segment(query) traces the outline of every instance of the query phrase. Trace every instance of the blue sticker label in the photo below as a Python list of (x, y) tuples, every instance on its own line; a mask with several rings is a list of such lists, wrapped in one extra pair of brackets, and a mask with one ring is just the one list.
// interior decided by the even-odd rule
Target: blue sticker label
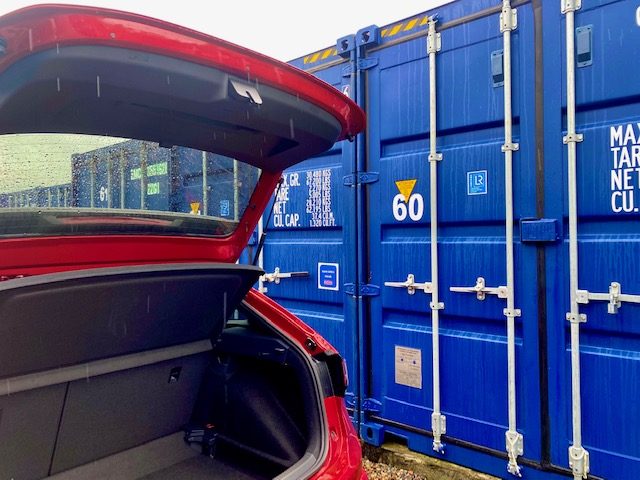
[(487, 194), (487, 170), (481, 171), (475, 171), (467, 172), (467, 195), (480, 195)]
[(230, 216), (230, 201), (228, 200), (221, 200), (220, 203), (220, 216), (222, 217), (226, 217)]
[(318, 263), (318, 289), (328, 290), (332, 290), (336, 291), (339, 290), (339, 264), (335, 263)]

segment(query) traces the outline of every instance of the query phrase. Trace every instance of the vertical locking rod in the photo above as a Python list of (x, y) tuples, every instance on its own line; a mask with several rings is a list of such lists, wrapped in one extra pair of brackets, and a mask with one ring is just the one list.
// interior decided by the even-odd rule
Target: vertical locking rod
[(586, 479), (589, 471), (589, 453), (582, 447), (581, 428), (580, 343), (579, 323), (586, 320), (585, 316), (580, 314), (578, 300), (578, 252), (577, 207), (576, 143), (582, 141), (582, 135), (576, 134), (575, 107), (575, 66), (574, 21), (575, 11), (581, 7), (581, 0), (562, 0), (562, 13), (565, 14), (566, 28), (567, 126), (567, 134), (563, 140), (567, 146), (568, 168), (569, 239), (570, 283), (570, 299), (571, 309), (566, 318), (570, 321), (571, 343), (572, 408), (573, 445), (569, 448), (569, 463), (575, 479)]
[(119, 155), (119, 164), (120, 186), (120, 203), (119, 208), (123, 209), (126, 208), (125, 205), (126, 178), (125, 175), (125, 154), (124, 150), (120, 150)]
[(110, 210), (112, 207), (112, 158), (110, 155), (107, 160), (107, 206)]
[(518, 144), (513, 142), (512, 135), (512, 95), (511, 62), (511, 32), (517, 28), (517, 11), (511, 8), (510, 0), (503, 0), (502, 12), (500, 16), (500, 29), (503, 35), (504, 109), (504, 131), (505, 139), (503, 149), (505, 165), (505, 236), (507, 291), (507, 306), (504, 311), (507, 322), (508, 378), (508, 430), (505, 434), (508, 457), (508, 472), (520, 478), (521, 472), (516, 459), (523, 454), (523, 436), (517, 432), (516, 404), (515, 327), (515, 317), (520, 316), (520, 311), (515, 308), (514, 281), (513, 213), (513, 152), (518, 150)]
[(201, 152), (202, 158), (202, 214), (206, 216), (208, 213), (208, 180), (207, 157), (207, 152), (203, 151)]
[(446, 417), (441, 414), (440, 395), (439, 312), (445, 306), (439, 301), (438, 278), (438, 227), (437, 204), (437, 162), (442, 159), (442, 155), (437, 153), (436, 96), (436, 54), (441, 48), (440, 34), (435, 30), (436, 20), (432, 16), (429, 20), (428, 30), (427, 49), (429, 58), (430, 110), (430, 151), (429, 155), (430, 173), (430, 231), (431, 263), (431, 275), (432, 293), (430, 306), (432, 313), (432, 345), (433, 387), (433, 411), (431, 420), (433, 436), (433, 450), (440, 453), (444, 453), (444, 446), (442, 442), (442, 435), (446, 433)]
[(94, 157), (92, 157), (89, 162), (90, 176), (90, 207), (93, 208), (95, 207), (95, 200), (96, 178), (96, 167), (97, 159)]
[(234, 159), (233, 162), (233, 169), (234, 201), (234, 213), (233, 217), (235, 222), (239, 221), (240, 216), (239, 205), (239, 177), (238, 164), (238, 160)]

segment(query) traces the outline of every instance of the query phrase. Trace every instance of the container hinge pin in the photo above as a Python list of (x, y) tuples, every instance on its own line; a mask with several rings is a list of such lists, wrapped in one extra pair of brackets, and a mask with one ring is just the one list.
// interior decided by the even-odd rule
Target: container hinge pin
[(508, 454), (509, 460), (507, 468), (507, 471), (511, 474), (518, 477), (522, 477), (520, 466), (517, 463), (517, 457), (522, 456), (524, 451), (523, 444), (523, 436), (518, 431), (509, 430), (505, 432), (506, 444), (506, 450)]
[(444, 445), (441, 439), (442, 435), (446, 434), (446, 416), (439, 413), (433, 412), (431, 418), (431, 423), (433, 435), (433, 451), (443, 454), (444, 452)]
[(584, 138), (583, 134), (576, 133), (572, 133), (567, 135), (563, 137), (563, 143), (565, 144), (574, 143), (578, 143), (583, 142)]
[(512, 8), (511, 8), (509, 0), (504, 0), (503, 5), (502, 12), (500, 16), (500, 29), (501, 33), (508, 31), (514, 31), (517, 27), (517, 10)]
[(443, 157), (442, 153), (430, 153), (428, 157), (428, 161), (431, 162), (435, 162), (442, 161)]
[(450, 292), (467, 293), (475, 293), (478, 300), (485, 300), (487, 294), (491, 295), (495, 295), (499, 298), (506, 299), (508, 296), (508, 291), (506, 286), (492, 287), (486, 287), (485, 279), (482, 277), (478, 277), (475, 285), (470, 287), (450, 287)]
[(264, 282), (271, 283), (280, 284), (281, 279), (294, 278), (309, 277), (309, 272), (281, 272), (279, 267), (276, 267), (272, 273), (266, 273), (262, 275), (260, 279)]
[(570, 12), (574, 12), (580, 9), (582, 1), (580, 0), (561, 0), (561, 10), (562, 14), (565, 14)]
[(587, 479), (590, 468), (589, 461), (589, 453), (581, 446), (571, 446), (569, 449), (569, 465), (572, 471), (575, 478), (580, 478)]

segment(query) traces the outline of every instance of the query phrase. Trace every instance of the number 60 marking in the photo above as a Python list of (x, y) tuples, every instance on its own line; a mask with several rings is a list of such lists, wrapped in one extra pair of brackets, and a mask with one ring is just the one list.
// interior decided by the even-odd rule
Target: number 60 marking
[(393, 200), (393, 212), (394, 218), (398, 221), (402, 221), (406, 219), (408, 215), (412, 221), (418, 221), (422, 219), (424, 212), (424, 200), (421, 194), (415, 193), (410, 196), (409, 201), (405, 203), (403, 194), (397, 194)]

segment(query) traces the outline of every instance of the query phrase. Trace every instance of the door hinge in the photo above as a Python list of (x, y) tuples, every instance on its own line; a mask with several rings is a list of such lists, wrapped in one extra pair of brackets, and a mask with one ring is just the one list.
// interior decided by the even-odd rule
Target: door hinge
[[(357, 70), (361, 71), (370, 69), (378, 65), (378, 58), (362, 58), (357, 60)], [(342, 70), (342, 77), (348, 77), (355, 72), (352, 64), (345, 66)]]
[(350, 409), (355, 409), (357, 405), (358, 401), (357, 397), (352, 393), (346, 393), (344, 397), (345, 403), (347, 408)]
[[(380, 287), (376, 285), (370, 284), (360, 284), (358, 291), (357, 296), (361, 297), (368, 296), (376, 296), (380, 295)], [(347, 295), (356, 296), (356, 291), (354, 283), (348, 283), (344, 285), (344, 291)]]
[(365, 398), (362, 404), (362, 408), (366, 413), (375, 414), (380, 413), (382, 408), (382, 403), (376, 399), (370, 398)]
[(361, 173), (347, 175), (343, 177), (343, 186), (354, 186), (358, 184), (370, 184), (379, 181), (379, 172), (359, 172)]

